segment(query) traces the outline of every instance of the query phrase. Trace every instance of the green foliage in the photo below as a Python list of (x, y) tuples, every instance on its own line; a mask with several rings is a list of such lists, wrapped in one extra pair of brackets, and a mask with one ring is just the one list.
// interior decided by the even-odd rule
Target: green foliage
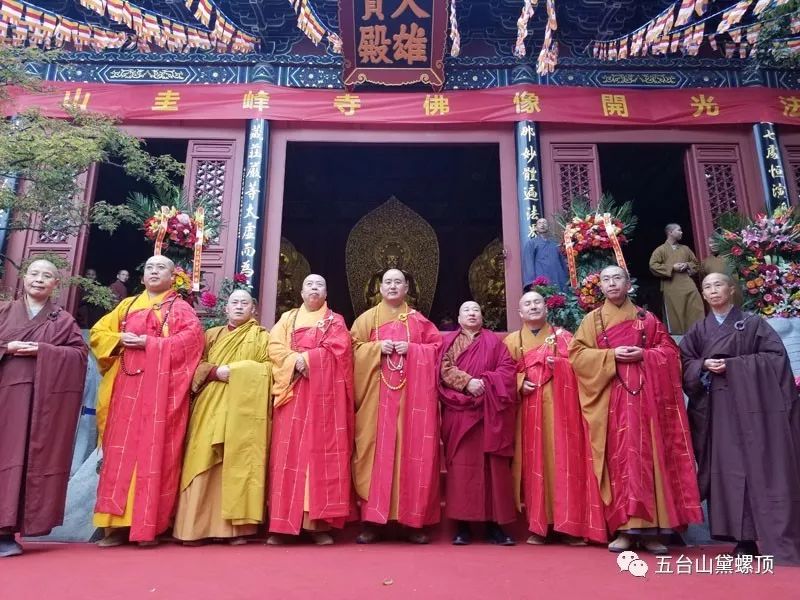
[(792, 32), (790, 26), (792, 17), (797, 15), (800, 10), (800, 0), (791, 0), (780, 6), (774, 4), (762, 13), (759, 21), (761, 28), (754, 50), (750, 53), (750, 66), (755, 69), (764, 68), (797, 69), (800, 65), (800, 53), (791, 51), (786, 42), (786, 38), (797, 37)]
[[(16, 117), (0, 121), (0, 176), (16, 177), (20, 184), (18, 193), (8, 188), (0, 189), (0, 207), (11, 213), (7, 230), (41, 230), (74, 235), (82, 228), (94, 224), (111, 233), (121, 222), (132, 219), (132, 215), (124, 209), (100, 201), (89, 211), (83, 202), (81, 178), (95, 162), (116, 165), (128, 175), (151, 184), (157, 188), (166, 188), (183, 175), (184, 165), (170, 156), (153, 156), (147, 152), (144, 142), (118, 128), (114, 119), (107, 116), (74, 110), (67, 119), (55, 119), (44, 116), (34, 109), (21, 107)], [(26, 70), (29, 62), (49, 62), (58, 54), (33, 49), (0, 46), (0, 107), (6, 110), (12, 85), (30, 91), (45, 90), (48, 84), (37, 79)], [(37, 215), (45, 215), (44, 219), (36, 220)]]

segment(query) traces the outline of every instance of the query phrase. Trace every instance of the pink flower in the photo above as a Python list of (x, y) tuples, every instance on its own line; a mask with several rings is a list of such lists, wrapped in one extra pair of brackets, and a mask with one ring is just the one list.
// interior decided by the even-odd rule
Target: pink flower
[(532, 283), (533, 286), (546, 286), (550, 285), (550, 281), (548, 277), (541, 275), (543, 276), (538, 276)]
[(201, 305), (207, 308), (214, 308), (217, 303), (217, 298), (212, 292), (205, 291), (200, 294), (200, 301)]
[(565, 306), (565, 299), (563, 295), (557, 294), (552, 296), (551, 296), (546, 299), (546, 305), (548, 309), (561, 308)]
[(175, 216), (180, 224), (185, 225), (189, 225), (191, 221), (191, 219), (188, 214), (183, 213), (179, 213)]
[(244, 273), (239, 273), (234, 275), (234, 282), (240, 284), (246, 284), (247, 282), (247, 277)]

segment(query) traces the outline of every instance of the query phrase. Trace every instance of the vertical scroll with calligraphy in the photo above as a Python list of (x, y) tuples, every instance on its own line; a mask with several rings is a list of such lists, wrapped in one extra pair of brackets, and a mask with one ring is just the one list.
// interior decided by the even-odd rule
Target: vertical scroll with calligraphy
[(365, 83), (396, 86), (417, 83), (429, 84), (437, 91), (444, 85), (444, 54), (447, 34), (448, 14), (447, 0), (339, 0), (340, 27), (343, 45), (344, 65), (343, 81), (347, 89)]
[(766, 208), (769, 213), (782, 204), (790, 202), (783, 158), (781, 152), (775, 127), (772, 123), (762, 123), (754, 125), (753, 132), (759, 156), (759, 164), (762, 177), (762, 183), (765, 194)]

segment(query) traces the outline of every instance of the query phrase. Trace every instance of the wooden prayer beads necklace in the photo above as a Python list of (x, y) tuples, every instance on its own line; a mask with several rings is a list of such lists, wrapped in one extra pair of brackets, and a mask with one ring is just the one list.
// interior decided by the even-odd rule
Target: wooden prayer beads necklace
[[(174, 295), (169, 299), (161, 303), (154, 304), (151, 308), (152, 311), (159, 310), (162, 306), (167, 305), (166, 311), (160, 327), (155, 334), (156, 337), (163, 337), (163, 331), (168, 319), (174, 303), (178, 296)], [(120, 352), (120, 366), (124, 374), (130, 376), (137, 376), (143, 373), (142, 368), (135, 371), (130, 371), (126, 365), (125, 356), (125, 348), (123, 347)], [(127, 320), (133, 301), (126, 308), (125, 314), (121, 324), (121, 333), (126, 333)]]
[[(298, 353), (295, 336), (296, 332), (296, 323), (298, 315), (301, 309), (299, 308), (295, 310), (292, 321), (290, 340), (290, 349)], [(333, 317), (332, 310), (329, 308), (324, 318), (317, 323), (317, 328), (321, 330), (324, 334), (328, 327), (333, 321)]]
[[(553, 329), (549, 324), (545, 324), (546, 327), (550, 327), (554, 332), (545, 339), (545, 344), (552, 347), (553, 353), (552, 355), (554, 358), (559, 356), (557, 342), (557, 337), (561, 332), (559, 328)], [(532, 365), (528, 364), (525, 358), (525, 354), (522, 335), (522, 330), (521, 328), (518, 335), (519, 339), (519, 349), (523, 367), (523, 375), (526, 376), (528, 370)], [(538, 389), (543, 385), (542, 382), (530, 382), (534, 385), (534, 389)], [(544, 376), (544, 372), (542, 372), (542, 379)], [(544, 364), (547, 365), (546, 359)]]
[[(399, 372), (401, 379), (400, 383), (396, 385), (390, 384), (383, 372), (383, 365), (381, 362), (380, 373), (381, 380), (386, 387), (394, 392), (402, 389), (406, 385), (407, 379), (404, 372), (404, 358), (401, 354), (396, 364), (392, 361), (390, 355), (386, 355), (386, 364), (390, 372)], [(410, 344), (410, 328), (408, 322), (408, 317), (409, 313), (407, 304), (404, 304), (405, 311), (400, 313), (397, 318), (404, 323), (406, 331), (406, 342)], [(379, 318), (380, 306), (375, 309), (375, 320), (374, 325), (376, 342), (381, 342), (378, 334), (379, 328)]]

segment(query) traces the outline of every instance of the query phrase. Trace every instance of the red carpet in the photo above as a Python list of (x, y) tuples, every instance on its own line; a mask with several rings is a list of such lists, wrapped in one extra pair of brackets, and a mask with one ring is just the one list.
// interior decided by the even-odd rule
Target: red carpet
[[(654, 598), (779, 600), (800, 598), (800, 568), (775, 567), (775, 575), (700, 575), (656, 574), (658, 562), (653, 556), (642, 554), (651, 571), (642, 579), (618, 570), (615, 556), (602, 547), (574, 548), (556, 545), (535, 547), (524, 544), (514, 547), (495, 547), (479, 543), (466, 547), (453, 547), (444, 539), (424, 548), (394, 541), (367, 547), (348, 542), (329, 547), (302, 545), (268, 547), (258, 542), (238, 547), (221, 546), (183, 547), (168, 543), (155, 548), (122, 547), (102, 550), (87, 544), (26, 544), (24, 556), (0, 560), (0, 597), (4, 600), (52, 599), (67, 600), (118, 600), (159, 599), (192, 600), (375, 599), (567, 599), (598, 600), (607, 598), (647, 600)], [(673, 550), (673, 563), (683, 551), (694, 560), (704, 554), (702, 549)], [(726, 548), (720, 546), (704, 550), (709, 558)]]

